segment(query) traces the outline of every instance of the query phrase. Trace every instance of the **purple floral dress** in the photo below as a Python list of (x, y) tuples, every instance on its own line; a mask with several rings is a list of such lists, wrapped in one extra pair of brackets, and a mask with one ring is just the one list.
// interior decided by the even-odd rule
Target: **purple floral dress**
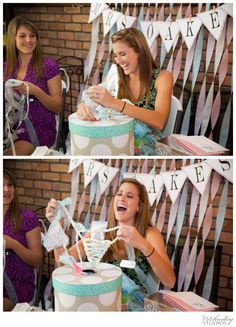
[[(56, 127), (55, 114), (43, 106), (36, 97), (30, 95), (30, 103), (29, 118), (34, 128), (37, 135), (40, 147), (45, 145), (50, 147), (54, 144), (56, 133)], [(24, 81), (30, 82), (39, 87), (46, 93), (49, 94), (48, 86), (47, 85), (47, 81), (56, 76), (60, 74), (59, 71), (59, 67), (55, 60), (51, 58), (44, 58), (43, 63), (43, 73), (41, 78), (37, 80), (35, 72), (32, 67), (32, 59), (29, 63), (27, 71), (25, 76)], [(18, 134), (18, 140), (23, 140), (27, 141), (31, 144), (30, 138), (24, 121), (19, 128), (24, 129), (23, 133)], [(19, 64), (18, 63), (12, 74), (13, 75), (8, 78), (12, 78), (16, 79)]]
[[(6, 250), (6, 258), (5, 271), (12, 283), (16, 292), (19, 302), (30, 302), (33, 297), (35, 289), (35, 279), (34, 268), (26, 263), (17, 255), (11, 250)], [(37, 217), (34, 212), (28, 209), (21, 209), (20, 212), (21, 212), (22, 224), (21, 228), (18, 232), (14, 232), (12, 225), (9, 220), (10, 214), (9, 209), (6, 213), (4, 217), (3, 230), (3, 234), (11, 237), (16, 240), (24, 246), (27, 247), (26, 233), (32, 230), (40, 225)], [(4, 288), (3, 296), (9, 298), (9, 296)]]

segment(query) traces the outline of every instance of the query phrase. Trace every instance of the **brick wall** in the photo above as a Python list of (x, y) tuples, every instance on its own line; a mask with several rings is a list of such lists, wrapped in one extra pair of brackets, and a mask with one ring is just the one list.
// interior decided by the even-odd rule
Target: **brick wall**
[[(9, 7), (15, 15), (22, 15), (35, 22), (41, 33), (41, 38), (44, 54), (52, 56), (57, 59), (64, 56), (74, 56), (80, 58), (85, 59), (91, 44), (91, 32), (92, 24), (88, 24), (88, 20), (90, 9), (90, 4), (31, 4), (4, 4), (5, 12)], [(229, 59), (228, 72), (223, 84), (223, 90), (221, 95), (222, 107), (221, 105), (220, 125), (215, 127), (214, 139), (218, 140), (219, 132), (218, 128), (220, 128), (224, 113), (229, 100), (232, 74), (233, 48), (233, 42), (230, 43), (229, 50)], [(202, 59), (196, 85), (193, 94), (193, 107), (196, 103), (205, 72), (205, 63), (208, 32), (204, 27), (204, 42)], [(187, 52), (185, 43), (183, 46), (183, 55), (181, 72), (174, 89), (174, 93), (178, 98), (181, 92), (183, 80), (185, 60)], [(67, 99), (66, 118), (70, 112), (75, 111), (77, 95), (80, 89), (77, 85), (73, 85), (74, 90), (72, 106), (69, 99)], [(213, 72), (214, 68), (215, 49), (207, 72), (207, 88), (209, 89), (211, 83), (214, 78)], [(184, 108), (186, 108), (191, 92), (191, 82), (192, 76), (191, 71), (185, 88), (184, 97)], [(173, 22), (175, 20), (180, 4), (174, 4), (171, 11)], [(158, 36), (158, 50), (157, 63), (159, 67), (160, 57), (161, 38)], [(194, 17), (198, 11), (198, 4), (191, 4), (192, 14)], [(174, 51), (173, 58), (175, 59), (182, 40), (180, 38)], [(172, 54), (172, 49), (167, 56), (163, 66), (165, 70)], [(100, 15), (100, 25), (99, 46), (101, 43), (102, 37), (102, 18)], [(169, 16), (170, 8), (168, 4), (165, 4), (165, 19)], [(182, 15), (184, 18), (188, 4), (182, 4)], [(150, 19), (154, 14), (155, 6), (150, 4)], [(106, 60), (108, 52), (108, 35), (106, 38), (106, 49), (104, 57)], [(215, 80), (215, 90), (217, 93), (218, 85), (218, 74)], [(92, 74), (92, 76), (97, 66), (97, 56), (96, 58)], [(142, 5), (137, 3), (137, 15)], [(133, 10), (133, 4), (130, 4), (130, 14)], [(124, 13), (126, 9), (126, 4), (124, 4), (122, 11)], [(161, 8), (161, 3), (157, 8), (157, 14)], [(144, 6), (144, 12), (147, 12), (147, 6)], [(203, 4), (202, 11), (205, 11), (205, 4)], [(103, 70), (104, 60), (100, 68)], [(119, 5), (117, 10), (121, 10)], [(191, 124), (190, 132), (193, 128)]]
[[(4, 166), (12, 170), (18, 181), (18, 193), (21, 206), (32, 208), (34, 210), (42, 206), (46, 206), (49, 199), (53, 197), (60, 200), (70, 195), (70, 189), (71, 175), (67, 173), (68, 169), (68, 160), (59, 160), (55, 159), (49, 160), (16, 160), (4, 159)], [(233, 209), (233, 189), (232, 184), (229, 184), (229, 190), (227, 202), (227, 208), (222, 232), (219, 243), (222, 247), (222, 253), (217, 303), (222, 309), (231, 311), (233, 307)], [(213, 203), (213, 221), (211, 230), (206, 241), (210, 244), (214, 241), (215, 229), (215, 221), (221, 194), (223, 187), (222, 182)], [(185, 239), (188, 229), (188, 222), (192, 189), (191, 183), (189, 183), (188, 197), (186, 214), (183, 229), (181, 233), (182, 238)], [(84, 219), (89, 207), (89, 186), (86, 195), (86, 203), (83, 211), (81, 215), (81, 220), (85, 220)], [(168, 199), (167, 205), (165, 223), (163, 233), (164, 239), (166, 235), (168, 218), (171, 204)], [(191, 231), (192, 242), (197, 234), (197, 215), (194, 219)], [(80, 170), (80, 181), (79, 185), (78, 196), (82, 195), (83, 189), (83, 174), (81, 165)], [(156, 167), (156, 171), (159, 172), (163, 161), (159, 159), (155, 161)], [(96, 215), (97, 219), (99, 216), (104, 197), (101, 198)], [(157, 215), (158, 217), (161, 205), (165, 197), (164, 193), (157, 207)], [(138, 168), (139, 160), (133, 160), (133, 171)], [(148, 163), (148, 172), (153, 166), (154, 160), (150, 159)], [(176, 167), (179, 168), (183, 165), (182, 160), (176, 160)], [(107, 205), (109, 205), (111, 196), (111, 191), (107, 196)], [(170, 166), (172, 160), (167, 160), (167, 170)], [(52, 254), (47, 259), (52, 266)], [(91, 210), (93, 215), (95, 206), (93, 202)], [(130, 160), (126, 158), (127, 167), (129, 167)], [(172, 238), (174, 238), (175, 232), (175, 226), (172, 232)], [(201, 230), (199, 236), (199, 244), (201, 244)], [(116, 160), (112, 159), (111, 164), (114, 166)], [(108, 160), (104, 159), (103, 161), (106, 165)], [(122, 161), (120, 158), (119, 165), (121, 167)], [(139, 166), (142, 167), (142, 159)], [(40, 216), (44, 210), (39, 212)], [(186, 164), (190, 164), (188, 160)]]

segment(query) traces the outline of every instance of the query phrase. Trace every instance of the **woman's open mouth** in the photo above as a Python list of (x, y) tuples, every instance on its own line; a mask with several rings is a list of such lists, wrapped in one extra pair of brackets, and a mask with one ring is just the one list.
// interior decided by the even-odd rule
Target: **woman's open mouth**
[(127, 208), (126, 206), (122, 205), (117, 205), (117, 212), (123, 213), (126, 212)]

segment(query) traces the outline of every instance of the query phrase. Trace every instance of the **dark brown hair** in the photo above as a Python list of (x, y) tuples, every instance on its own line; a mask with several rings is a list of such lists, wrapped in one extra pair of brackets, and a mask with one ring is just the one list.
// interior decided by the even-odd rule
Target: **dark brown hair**
[(40, 42), (39, 33), (34, 23), (23, 17), (17, 16), (11, 20), (8, 26), (7, 34), (6, 51), (6, 67), (4, 75), (4, 80), (8, 79), (11, 75), (13, 71), (16, 66), (18, 58), (18, 51), (16, 47), (16, 37), (18, 29), (23, 26), (30, 30), (36, 37), (37, 41), (36, 47), (33, 53), (32, 62), (32, 66), (36, 73), (37, 78), (41, 77), (43, 70), (43, 62), (41, 46)]
[(10, 170), (4, 168), (3, 173), (3, 177), (7, 179), (13, 184), (14, 188), (14, 197), (10, 205), (9, 206), (10, 217), (10, 221), (12, 225), (14, 230), (17, 231), (21, 228), (21, 217), (20, 210), (17, 193), (17, 187), (16, 189), (17, 183), (17, 182), (14, 176)]

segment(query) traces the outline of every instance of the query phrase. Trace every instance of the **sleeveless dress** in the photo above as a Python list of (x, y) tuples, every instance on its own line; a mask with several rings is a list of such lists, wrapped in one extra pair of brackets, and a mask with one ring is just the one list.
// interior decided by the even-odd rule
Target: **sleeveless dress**
[[(134, 269), (128, 268), (120, 267), (121, 260), (113, 260), (108, 263), (110, 263), (121, 268), (123, 273), (122, 276), (122, 311), (144, 311), (144, 297), (149, 296), (145, 288), (138, 275)], [(144, 275), (147, 276), (148, 272), (150, 266), (145, 256), (141, 253), (136, 259), (136, 264), (141, 270)]]
[[(153, 128), (146, 124), (138, 120), (135, 120), (135, 128), (134, 132), (135, 136), (135, 155), (155, 155), (155, 151), (156, 141), (162, 138), (162, 132), (158, 130)], [(154, 111), (155, 107), (155, 102), (157, 93), (155, 85), (157, 77), (160, 71), (159, 69), (154, 69), (153, 74), (151, 86), (150, 96), (148, 105), (146, 102), (146, 95), (138, 101), (134, 102), (134, 106), (135, 105), (139, 107)]]

